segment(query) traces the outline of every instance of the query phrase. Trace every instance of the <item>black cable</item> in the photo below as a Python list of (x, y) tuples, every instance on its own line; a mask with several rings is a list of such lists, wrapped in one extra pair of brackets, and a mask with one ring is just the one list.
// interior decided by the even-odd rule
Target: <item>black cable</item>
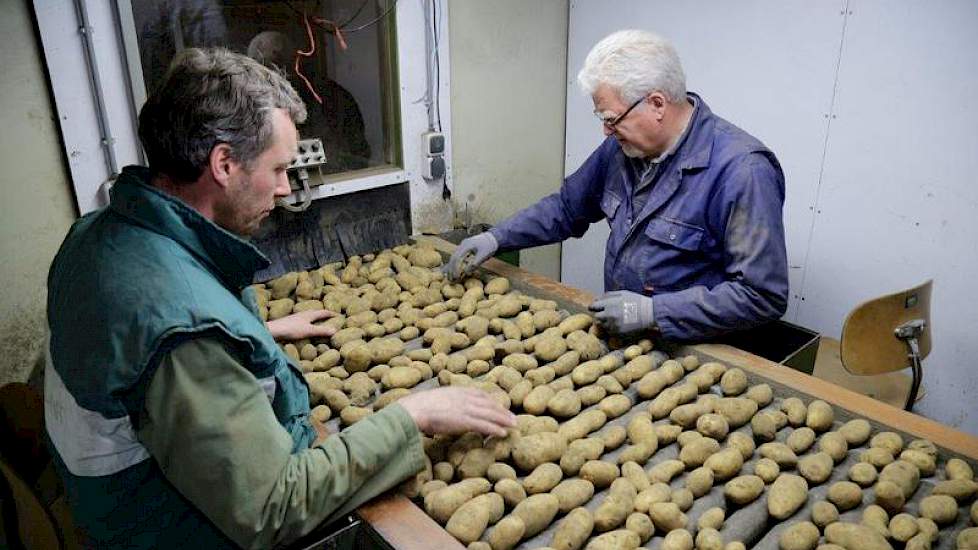
[(339, 28), (344, 29), (348, 25), (354, 21), (362, 12), (366, 6), (369, 0), (364, 0), (354, 14), (344, 22), (340, 24)]
[(398, 0), (394, 0), (387, 10), (379, 16), (365, 24), (355, 28), (347, 30), (348, 29), (341, 29), (348, 33), (357, 32), (371, 26), (387, 16), (392, 10), (396, 7)]
[(437, 4), (439, 0), (432, 0), (432, 16), (433, 36), (435, 55), (435, 59), (434, 100), (437, 125), (438, 131), (442, 133), (442, 124), (440, 116), (440, 56), (438, 38)]

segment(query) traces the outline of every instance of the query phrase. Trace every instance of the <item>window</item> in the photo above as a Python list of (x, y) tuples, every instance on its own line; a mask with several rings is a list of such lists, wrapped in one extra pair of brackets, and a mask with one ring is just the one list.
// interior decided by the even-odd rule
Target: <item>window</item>
[(139, 56), (127, 51), (130, 60), (139, 59), (143, 89), (150, 93), (159, 82), (176, 52), (183, 48), (221, 46), (247, 55), (284, 73), (300, 94), (308, 110), (308, 120), (299, 127), (301, 138), (321, 138), (328, 156), (324, 174), (345, 174), (362, 170), (399, 166), (396, 123), (397, 99), (394, 66), (395, 57), (393, 0), (353, 0), (272, 2), (251, 0), (131, 0), (132, 19)]

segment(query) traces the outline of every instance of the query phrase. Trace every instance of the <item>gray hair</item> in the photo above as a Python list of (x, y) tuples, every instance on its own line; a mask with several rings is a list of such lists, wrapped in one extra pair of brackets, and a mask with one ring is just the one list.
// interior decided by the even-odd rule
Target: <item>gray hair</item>
[(299, 124), (306, 119), (306, 108), (297, 93), (284, 76), (247, 57), (222, 48), (204, 49), (191, 48), (178, 52), (159, 86), (150, 96), (140, 112), (138, 133), (148, 158), (149, 167), (156, 173), (162, 173), (180, 182), (195, 182), (207, 165), (210, 154), (215, 146), (222, 143), (230, 146), (232, 158), (248, 166), (272, 144), (272, 112), (279, 108), (287, 111), (294, 123)]
[(577, 78), (582, 90), (592, 95), (600, 85), (604, 84), (616, 90), (624, 102), (631, 103), (654, 91), (661, 91), (673, 104), (686, 99), (685, 75), (677, 52), (667, 40), (653, 33), (640, 30), (622, 30), (614, 33), (603, 39), (591, 49)]

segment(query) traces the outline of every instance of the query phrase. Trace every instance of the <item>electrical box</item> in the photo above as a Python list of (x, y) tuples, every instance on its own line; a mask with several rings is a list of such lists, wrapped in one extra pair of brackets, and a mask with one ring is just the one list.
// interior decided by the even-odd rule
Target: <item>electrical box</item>
[(422, 134), (422, 150), (424, 155), (431, 157), (431, 156), (442, 155), (445, 153), (445, 141), (444, 136), (441, 132), (429, 131)]

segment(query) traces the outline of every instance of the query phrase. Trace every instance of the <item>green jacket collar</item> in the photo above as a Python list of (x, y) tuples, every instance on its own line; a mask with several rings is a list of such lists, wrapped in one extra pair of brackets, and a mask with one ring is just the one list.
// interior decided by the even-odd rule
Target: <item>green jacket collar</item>
[(110, 209), (140, 226), (174, 240), (204, 262), (225, 285), (237, 290), (252, 283), (256, 272), (269, 266), (270, 262), (254, 245), (220, 227), (180, 200), (150, 185), (151, 173), (149, 169), (141, 166), (126, 166), (110, 192)]

